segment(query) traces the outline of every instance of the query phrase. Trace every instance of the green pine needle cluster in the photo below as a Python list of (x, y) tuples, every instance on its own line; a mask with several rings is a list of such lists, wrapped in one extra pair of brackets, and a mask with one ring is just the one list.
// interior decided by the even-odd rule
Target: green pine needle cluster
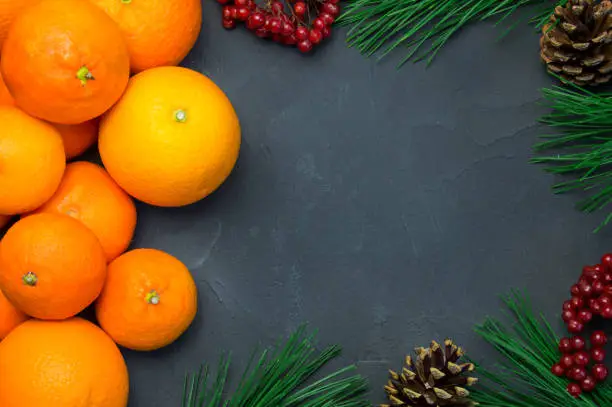
[(313, 382), (309, 382), (317, 372), (340, 353), (339, 346), (332, 346), (320, 351), (316, 351), (314, 334), (307, 334), (303, 325), (298, 329), (283, 343), (271, 348), (263, 350), (257, 358), (253, 358), (244, 371), (235, 392), (229, 397), (224, 396), (230, 365), (230, 356), (221, 357), (215, 380), (209, 380), (209, 366), (202, 366), (198, 373), (186, 377), (182, 407), (370, 407), (364, 396), (367, 389), (367, 381), (359, 375), (346, 376), (355, 370), (355, 366), (348, 366)]
[[(572, 179), (553, 185), (554, 192), (561, 193), (577, 190), (587, 192), (587, 198), (578, 203), (578, 208), (585, 212), (590, 213), (605, 208), (612, 200), (612, 93), (595, 93), (571, 84), (564, 86), (556, 86), (542, 91), (545, 103), (553, 111), (541, 118), (541, 122), (548, 125), (554, 130), (553, 134), (542, 136), (543, 140), (533, 147), (538, 154), (531, 162), (546, 165), (545, 170), (554, 174), (571, 175)], [(612, 218), (611, 212), (596, 230), (609, 223)], [(554, 150), (549, 155), (542, 152), (546, 150)]]
[(511, 323), (503, 323), (494, 319), (487, 319), (483, 324), (476, 327), (476, 332), (499, 352), (504, 360), (493, 370), (486, 370), (480, 365), (477, 370), (482, 377), (481, 386), (472, 392), (472, 397), (482, 407), (601, 407), (612, 404), (612, 385), (608, 382), (598, 386), (595, 392), (574, 398), (566, 392), (567, 379), (557, 377), (550, 372), (551, 366), (558, 361), (560, 354), (557, 348), (558, 339), (548, 323), (543, 316), (535, 317), (527, 297), (517, 292), (513, 292), (503, 300), (510, 312)]
[[(429, 64), (448, 41), (465, 26), (475, 22), (493, 19), (499, 24), (521, 7), (536, 5), (532, 22), (539, 27), (547, 20), (556, 5), (565, 3), (566, 0), (353, 0), (344, 6), (345, 10), (338, 20), (339, 24), (352, 26), (348, 34), (347, 41), (349, 46), (354, 47), (367, 56), (371, 56), (379, 52), (381, 59), (400, 46), (408, 48), (407, 54), (400, 65), (410, 60), (418, 61), (426, 59)], [(506, 33), (517, 24), (513, 23), (507, 28)]]

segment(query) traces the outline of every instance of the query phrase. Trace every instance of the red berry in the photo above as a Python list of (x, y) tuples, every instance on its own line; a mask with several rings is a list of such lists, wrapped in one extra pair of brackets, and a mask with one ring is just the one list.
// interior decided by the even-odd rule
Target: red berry
[(611, 283), (612, 281), (612, 274), (610, 273), (605, 273), (604, 276), (604, 282), (607, 283)]
[(602, 381), (606, 379), (608, 375), (609, 371), (608, 371), (607, 367), (601, 364), (597, 364), (592, 367), (592, 374), (596, 381)]
[(567, 390), (570, 395), (576, 398), (577, 398), (581, 395), (582, 391), (581, 386), (576, 383), (569, 383), (567, 386)]
[(563, 310), (572, 310), (574, 308), (573, 305), (570, 300), (565, 300), (563, 304)]
[(283, 39), (283, 43), (287, 45), (293, 45), (297, 44), (298, 41), (295, 35), (295, 33), (292, 34), (287, 36), (284, 36)]
[(577, 297), (576, 296), (572, 297), (570, 301), (571, 301), (573, 307), (577, 309), (579, 309), (583, 307), (584, 305), (584, 301), (581, 297)]
[(562, 315), (562, 319), (566, 322), (570, 321), (571, 320), (576, 319), (576, 315), (573, 311), (569, 310), (565, 311), (563, 311)]
[(565, 368), (560, 364), (556, 364), (551, 367), (551, 371), (554, 375), (559, 377), (563, 376), (565, 372)]
[(256, 29), (254, 34), (260, 38), (268, 38), (270, 34), (270, 32), (266, 29), (262, 27), (263, 28)]
[(570, 339), (573, 350), (578, 351), (582, 351), (585, 347), (585, 341), (582, 337), (578, 336), (575, 336)]
[(580, 292), (583, 297), (589, 297), (593, 294), (593, 290), (591, 285), (590, 284), (586, 282), (583, 282), (579, 284)]
[(581, 385), (582, 390), (589, 392), (594, 390), (596, 386), (596, 382), (594, 378), (590, 376), (586, 376), (582, 381), (580, 385)]
[(580, 322), (576, 320), (569, 320), (567, 324), (567, 328), (570, 333), (579, 333), (584, 329), (584, 325)]
[(591, 334), (590, 341), (593, 347), (602, 347), (606, 345), (607, 343), (607, 337), (606, 335), (603, 331), (599, 330), (595, 331)]
[(268, 25), (269, 27), (268, 28), (272, 33), (277, 34), (281, 32), (282, 30), (282, 21), (280, 18), (276, 17), (271, 17), (271, 18), (267, 20), (269, 21)]
[(321, 30), (326, 26), (325, 22), (319, 17), (315, 18), (312, 24), (314, 29), (315, 28)]
[(589, 307), (593, 313), (598, 314), (601, 312), (602, 307), (598, 300), (597, 300), (593, 298), (589, 299)]
[(602, 308), (601, 313), (600, 313), (603, 318), (610, 319), (612, 318), (612, 305), (607, 305)]
[(270, 6), (272, 11), (275, 13), (279, 14), (284, 12), (284, 5), (282, 2), (278, 1), (273, 1)]
[(605, 359), (605, 351), (603, 348), (595, 347), (593, 348), (592, 348), (590, 352), (591, 354), (591, 358), (596, 362), (603, 362)]
[(253, 0), (248, 0), (247, 4), (247, 8), (250, 8), (248, 9), (253, 10), (257, 9), (257, 5), (255, 1)]
[(327, 13), (334, 17), (338, 16), (340, 10), (338, 6), (338, 5), (331, 3), (328, 2), (323, 4), (322, 10), (326, 13)]
[(590, 358), (589, 354), (585, 351), (580, 351), (576, 353), (575, 352), (574, 358), (575, 364), (581, 366), (585, 366), (589, 363), (590, 359)]
[(588, 323), (592, 318), (592, 316), (593, 316), (591, 312), (587, 310), (580, 310), (577, 315), (580, 322), (584, 323)]
[(272, 37), (272, 39), (274, 42), (281, 43), (283, 42), (283, 38), (285, 38), (280, 34), (273, 34)]
[(574, 366), (574, 357), (571, 355), (565, 355), (560, 359), (559, 364), (562, 366), (567, 369), (573, 366)]
[(331, 14), (324, 12), (319, 15), (319, 18), (323, 21), (326, 26), (330, 26), (334, 23), (335, 19)]
[(299, 16), (304, 16), (307, 11), (307, 7), (305, 3), (301, 1), (299, 1), (295, 3), (293, 7), (294, 13)]
[(295, 31), (295, 26), (290, 22), (283, 22), (282, 29), (282, 33), (284, 36), (288, 36), (292, 35)]
[(302, 26), (299, 26), (296, 30), (296, 38), (301, 41), (307, 40), (309, 37), (309, 31), (306, 27)]
[(264, 14), (260, 12), (253, 12), (249, 17), (246, 24), (249, 29), (253, 29), (254, 30), (263, 27), (265, 24), (266, 19)]
[(323, 36), (320, 30), (316, 29), (311, 29), (309, 35), (309, 40), (314, 44), (318, 44), (322, 41), (323, 37)]
[(331, 34), (331, 28), (329, 27), (325, 27), (321, 30), (324, 39), (329, 37)]
[(236, 27), (236, 23), (234, 20), (230, 20), (224, 19), (223, 22), (223, 27), (226, 29), (232, 29)]
[(238, 7), (242, 7), (242, 6), (246, 7), (248, 4), (248, 0), (234, 0), (234, 4)]
[(595, 280), (592, 285), (594, 293), (599, 294), (603, 293), (605, 286), (605, 285), (602, 281), (598, 280)]
[(580, 289), (578, 285), (579, 284), (574, 284), (573, 286), (572, 284), (570, 291), (572, 296), (579, 296), (580, 294)]
[(558, 347), (560, 352), (564, 354), (568, 353), (573, 351), (572, 345), (570, 339), (565, 337), (560, 339)]
[(236, 18), (241, 21), (245, 21), (247, 20), (251, 13), (251, 11), (246, 7), (238, 7), (236, 13)]
[(597, 265), (592, 266), (592, 268), (595, 272), (600, 273), (606, 271), (604, 266), (600, 264), (595, 264)]
[(604, 269), (608, 271), (612, 271), (612, 253), (608, 253), (601, 257), (601, 264), (604, 268)]
[(235, 11), (233, 11), (234, 7), (228, 6), (224, 6), (222, 10), (222, 16), (224, 20), (231, 20), (235, 14), (234, 15)]
[(612, 300), (610, 296), (606, 295), (603, 295), (598, 298), (598, 302), (603, 306), (610, 305), (612, 305)]
[(569, 373), (569, 378), (578, 381), (582, 381), (587, 375), (586, 368), (582, 367), (574, 367), (570, 369), (569, 368), (568, 375)]
[(306, 53), (310, 52), (313, 48), (313, 44), (307, 39), (299, 42), (298, 42), (297, 46), (300, 51), (304, 53)]

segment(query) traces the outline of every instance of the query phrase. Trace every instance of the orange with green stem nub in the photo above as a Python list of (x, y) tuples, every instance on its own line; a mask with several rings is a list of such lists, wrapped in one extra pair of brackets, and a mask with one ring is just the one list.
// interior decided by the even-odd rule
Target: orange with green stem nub
[[(126, 87), (129, 75), (129, 57), (126, 45), (119, 27), (108, 15), (88, 1), (74, 0), (46, 0), (27, 9), (14, 20), (3, 47), (0, 66), (5, 82), (17, 105), (31, 115), (54, 123), (75, 124), (90, 120), (102, 114), (118, 100)], [(45, 52), (30, 52), (34, 49)]]
[(190, 325), (196, 315), (197, 307), (197, 292), (195, 283), (187, 267), (177, 259), (169, 254), (153, 249), (137, 249), (121, 255), (108, 266), (108, 277), (103, 290), (96, 303), (96, 314), (101, 327), (120, 345), (130, 349), (145, 351), (158, 349), (175, 341)]

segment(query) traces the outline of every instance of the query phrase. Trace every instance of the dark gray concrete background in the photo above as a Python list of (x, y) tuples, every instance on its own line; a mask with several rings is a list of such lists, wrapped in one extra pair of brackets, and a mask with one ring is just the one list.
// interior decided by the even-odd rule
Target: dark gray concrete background
[(305, 321), (319, 329), (322, 344), (339, 343), (345, 348), (340, 364), (357, 363), (361, 373), (371, 379), (372, 402), (382, 402), (387, 368), (400, 368), (404, 353), (433, 339), (455, 338), (474, 358), (495, 361), (495, 355), (471, 331), (486, 315), (501, 316), (499, 296), (514, 288), (529, 289), (536, 307), (558, 322), (560, 305), (583, 264), (594, 262), (611, 247), (612, 227), (594, 236), (591, 232), (605, 214), (585, 215), (574, 209), (578, 196), (554, 196), (549, 189), (554, 178), (528, 162), (533, 144), (541, 130), (534, 122), (546, 110), (538, 105), (539, 89), (552, 83), (538, 60), (538, 35), (526, 25), (518, 28), (500, 44), (495, 40), (501, 31), (486, 23), (465, 30), (444, 50), (429, 69), (423, 64), (409, 64), (399, 71), (395, 66), (401, 54), (380, 63), (366, 59), (344, 44), (346, 30), (336, 31), (328, 44), (309, 57), (259, 39), (242, 28), (229, 33), (221, 27), (220, 8), (214, 1), (205, 1), (203, 34), (184, 65), (205, 72), (230, 96), (243, 125), (243, 145), (236, 171), (222, 188), (203, 202), (183, 209), (162, 209), (142, 205), (134, 247), (156, 247), (170, 252), (187, 264), (198, 283), (201, 307), (192, 328), (172, 347), (153, 353), (125, 352), (131, 375), (131, 407), (179, 406), (184, 374), (205, 361), (215, 363), (224, 350), (233, 350), (237, 375), (255, 344), (269, 344)]

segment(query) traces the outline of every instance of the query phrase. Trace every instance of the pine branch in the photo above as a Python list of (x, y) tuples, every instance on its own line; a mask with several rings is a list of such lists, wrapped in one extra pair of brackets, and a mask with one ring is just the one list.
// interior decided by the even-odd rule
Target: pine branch
[[(409, 48), (408, 53), (400, 63), (401, 65), (410, 60), (418, 61), (426, 59), (429, 65), (448, 41), (452, 37), (464, 26), (479, 21), (496, 19), (498, 24), (514, 13), (519, 8), (531, 5), (539, 6), (531, 22), (539, 27), (547, 20), (555, 5), (565, 3), (566, 0), (354, 0), (345, 6), (345, 10), (338, 20), (341, 25), (353, 25), (348, 34), (347, 41), (350, 47), (354, 47), (367, 56), (371, 56), (379, 52), (381, 59), (400, 46)], [(515, 24), (509, 27), (506, 32), (513, 28)]]
[(307, 335), (304, 325), (297, 330), (283, 343), (271, 348), (263, 350), (257, 360), (253, 358), (245, 370), (234, 394), (224, 401), (222, 397), (230, 364), (229, 357), (221, 357), (216, 380), (209, 387), (208, 380), (208, 366), (203, 366), (198, 373), (186, 378), (182, 407), (369, 407), (369, 403), (362, 397), (367, 389), (367, 382), (359, 374), (346, 377), (346, 373), (356, 370), (354, 366), (348, 366), (307, 385), (305, 383), (330, 361), (339, 355), (341, 349), (336, 346), (329, 347), (320, 352), (315, 349), (314, 334)]
[(553, 375), (550, 371), (551, 366), (556, 362), (560, 355), (557, 349), (558, 340), (550, 326), (543, 316), (536, 317), (533, 312), (526, 296), (515, 291), (503, 299), (511, 314), (512, 323), (505, 324), (490, 318), (475, 328), (476, 333), (495, 348), (501, 355), (503, 360), (495, 370), (488, 370), (478, 367), (478, 371), (485, 379), (480, 387), (472, 392), (473, 399), (483, 407), (599, 407), (610, 404), (612, 397), (612, 386), (608, 383), (600, 385), (596, 391), (576, 399), (569, 395), (566, 390), (567, 380)]
[[(554, 129), (557, 133), (541, 137), (545, 140), (533, 146), (536, 152), (552, 149), (560, 149), (557, 154), (541, 155), (532, 159), (533, 163), (544, 164), (547, 172), (572, 176), (575, 178), (552, 186), (555, 193), (563, 193), (577, 190), (586, 191), (590, 195), (578, 204), (578, 208), (584, 212), (591, 213), (606, 207), (612, 200), (612, 93), (594, 93), (572, 84), (567, 84), (563, 87), (558, 86), (542, 90), (545, 104), (551, 108), (552, 112), (542, 117), (540, 121)], [(612, 218), (611, 213), (596, 230), (602, 229)]]

